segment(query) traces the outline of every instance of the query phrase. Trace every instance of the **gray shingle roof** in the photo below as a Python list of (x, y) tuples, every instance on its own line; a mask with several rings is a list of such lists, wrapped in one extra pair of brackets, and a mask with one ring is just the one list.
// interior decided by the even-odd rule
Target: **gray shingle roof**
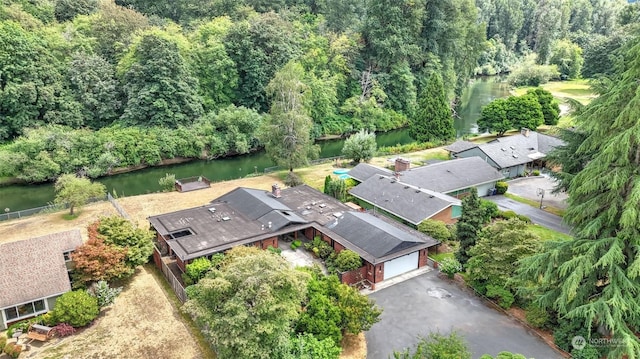
[(369, 178), (375, 175), (383, 175), (388, 176), (394, 173), (390, 170), (364, 163), (360, 163), (348, 172), (349, 176), (359, 181), (359, 182), (363, 182)]
[(478, 157), (470, 157), (451, 160), (425, 166), (414, 168), (408, 171), (403, 172), (400, 178), (400, 182), (442, 193), (448, 193), (457, 190), (468, 188), (495, 181), (501, 180), (505, 177), (494, 168)]
[(0, 244), (0, 309), (10, 306), (61, 294), (71, 290), (63, 254), (64, 252), (74, 250), (83, 243), (80, 230), (73, 230), (51, 234), (26, 240), (16, 241)]
[(547, 153), (555, 147), (563, 144), (563, 141), (557, 138), (532, 131), (530, 131), (528, 136), (520, 134), (498, 138), (492, 142), (480, 145), (478, 147), (501, 168), (506, 168), (531, 162), (533, 160), (545, 157)]
[(238, 188), (216, 199), (215, 202), (223, 202), (227, 203), (232, 207), (242, 213), (247, 217), (253, 220), (257, 219), (274, 210), (290, 210), (289, 208), (271, 195), (271, 193), (263, 190), (252, 189), (248, 188)]
[(439, 242), (432, 238), (418, 232), (407, 227), (400, 227), (395, 223), (390, 220), (377, 217), (367, 213), (357, 212), (348, 212), (335, 222), (327, 225), (330, 230), (373, 257), (378, 259), (391, 256), (401, 253), (410, 252), (438, 244)]
[(418, 189), (417, 187), (397, 182), (394, 177), (377, 176), (373, 176), (350, 190), (350, 194), (374, 205), (415, 225), (435, 215), (445, 209), (453, 205), (460, 205), (460, 201), (456, 198), (425, 189)]
[(445, 150), (455, 154), (456, 153), (470, 149), (478, 146), (478, 145), (472, 142), (467, 141), (463, 140), (459, 140), (443, 148), (445, 149)]

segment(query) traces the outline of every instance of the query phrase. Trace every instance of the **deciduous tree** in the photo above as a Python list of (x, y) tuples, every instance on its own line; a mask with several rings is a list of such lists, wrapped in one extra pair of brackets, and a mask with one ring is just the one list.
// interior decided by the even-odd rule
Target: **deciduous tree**
[(559, 118), (560, 110), (558, 102), (549, 91), (542, 89), (544, 88), (537, 87), (537, 88), (528, 90), (526, 94), (534, 95), (541, 107), (544, 119), (544, 125), (557, 125)]
[(304, 72), (301, 66), (294, 62), (290, 62), (277, 73), (267, 88), (267, 92), (272, 100), (269, 118), (265, 121), (260, 137), (267, 153), (272, 160), (279, 165), (286, 166), (291, 173), (294, 168), (307, 163), (309, 159), (317, 156), (318, 148), (313, 143), (311, 136), (312, 121), (306, 112), (304, 104), (304, 96), (305, 86), (301, 80), (304, 76)]
[(342, 153), (345, 158), (351, 159), (355, 162), (358, 163), (362, 161), (368, 162), (375, 154), (377, 149), (376, 137), (375, 133), (366, 131), (363, 129), (347, 138), (344, 143)]
[(86, 204), (89, 199), (103, 196), (106, 194), (106, 190), (105, 186), (99, 183), (92, 183), (89, 179), (76, 177), (74, 174), (64, 174), (58, 178), (55, 184), (55, 193), (56, 191), (55, 203), (68, 205), (70, 210), (70, 215), (74, 215), (74, 209), (83, 205)]
[(106, 245), (102, 239), (96, 238), (92, 238), (75, 250), (71, 255), (74, 265), (73, 277), (79, 287), (87, 283), (103, 280), (108, 282), (117, 279), (122, 278), (132, 273), (131, 269), (126, 264), (126, 249)]
[(111, 245), (126, 249), (127, 256), (125, 261), (132, 269), (147, 262), (153, 251), (153, 244), (152, 240), (154, 236), (151, 231), (137, 227), (127, 220), (119, 216), (101, 217), (97, 230), (104, 240), (107, 245)]
[(437, 332), (430, 332), (427, 337), (420, 339), (414, 352), (409, 349), (400, 352), (396, 350), (393, 354), (395, 359), (446, 359), (450, 358), (463, 359), (471, 359), (472, 355), (463, 337), (455, 331), (453, 331), (447, 335)]

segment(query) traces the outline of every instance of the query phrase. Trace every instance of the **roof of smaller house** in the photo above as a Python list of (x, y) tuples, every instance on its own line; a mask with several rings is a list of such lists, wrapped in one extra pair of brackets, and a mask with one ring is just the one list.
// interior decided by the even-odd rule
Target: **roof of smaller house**
[(368, 213), (356, 212), (347, 212), (341, 217), (326, 226), (330, 230), (354, 246), (353, 250), (357, 251), (364, 258), (373, 263), (379, 262), (396, 257), (400, 255), (439, 244), (439, 242), (432, 238), (415, 230), (411, 229), (383, 216), (378, 217)]
[(528, 135), (520, 134), (498, 138), (488, 143), (477, 146), (502, 169), (514, 166), (521, 165), (546, 156), (552, 149), (565, 143), (561, 139), (529, 130)]
[(74, 250), (83, 243), (80, 229), (75, 229), (68, 231), (56, 233), (34, 238), (0, 244), (0, 295), (0, 309), (61, 294), (71, 290), (63, 253)]
[(374, 205), (415, 225), (433, 216), (447, 208), (453, 205), (460, 205), (460, 200), (444, 194), (398, 182), (395, 178), (383, 176), (373, 176), (350, 190), (350, 194)]
[(493, 167), (479, 157), (470, 157), (466, 158), (460, 158), (411, 169), (402, 173), (400, 182), (442, 193), (447, 193), (496, 181), (503, 179), (505, 177)]
[(363, 182), (369, 178), (375, 175), (383, 175), (388, 176), (393, 174), (393, 171), (383, 168), (364, 163), (360, 163), (348, 172), (349, 176), (359, 181), (359, 182)]
[(447, 151), (454, 154), (463, 151), (473, 148), (478, 146), (478, 145), (472, 142), (463, 140), (458, 140), (453, 143), (443, 148)]

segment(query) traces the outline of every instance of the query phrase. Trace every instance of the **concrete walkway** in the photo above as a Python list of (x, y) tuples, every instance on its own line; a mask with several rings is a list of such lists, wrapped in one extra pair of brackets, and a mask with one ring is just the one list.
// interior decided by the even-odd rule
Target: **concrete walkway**
[(427, 265), (422, 267), (403, 274), (378, 283), (375, 285), (375, 289), (364, 289), (359, 292), (364, 295), (369, 295), (393, 285), (403, 282), (415, 277), (426, 273), (435, 270), (431, 267)]

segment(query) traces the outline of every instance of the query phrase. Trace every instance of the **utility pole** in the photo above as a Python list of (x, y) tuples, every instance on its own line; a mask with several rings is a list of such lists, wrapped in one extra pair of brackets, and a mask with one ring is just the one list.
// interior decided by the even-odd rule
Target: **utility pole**
[(540, 198), (540, 202), (539, 207), (541, 209), (543, 209), (543, 200), (545, 192), (543, 188), (538, 188), (537, 190), (537, 194)]

